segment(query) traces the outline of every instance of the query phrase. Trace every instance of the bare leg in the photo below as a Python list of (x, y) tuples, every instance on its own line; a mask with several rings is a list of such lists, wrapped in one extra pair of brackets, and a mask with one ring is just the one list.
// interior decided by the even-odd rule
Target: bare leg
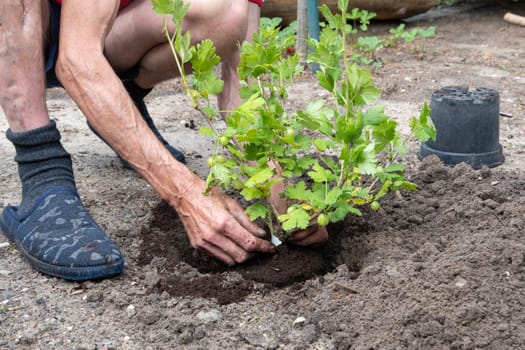
[(12, 131), (17, 132), (25, 131), (47, 125), (50, 122), (45, 101), (45, 82), (43, 57), (44, 53), (43, 47), (47, 36), (49, 20), (49, 5), (47, 0), (0, 1), (0, 77), (0, 102)]
[[(105, 54), (115, 70), (120, 72), (125, 71), (139, 63), (140, 70), (136, 83), (142, 87), (149, 88), (160, 82), (177, 76), (177, 69), (169, 46), (162, 30), (163, 26), (163, 17), (152, 11), (150, 0), (137, 0), (123, 10), (118, 16), (105, 42)], [(248, 6), (247, 1), (229, 0), (210, 1), (198, 0), (193, 0), (186, 18), (183, 24), (183, 30), (190, 30), (193, 42), (197, 43), (208, 37), (213, 41), (221, 58), (227, 60), (238, 54), (237, 44), (244, 39), (248, 22), (247, 13)], [(172, 32), (175, 26), (171, 22), (168, 26)]]

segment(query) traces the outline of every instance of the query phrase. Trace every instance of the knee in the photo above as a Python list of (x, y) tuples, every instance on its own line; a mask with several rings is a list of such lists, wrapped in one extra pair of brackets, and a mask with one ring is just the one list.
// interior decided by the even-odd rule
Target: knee
[(248, 19), (248, 12), (247, 1), (240, 1), (236, 0), (228, 2), (230, 6), (225, 8), (223, 13), (220, 14), (222, 17), (226, 28), (222, 34), (232, 33), (237, 42), (243, 39), (247, 29)]
[(189, 28), (193, 38), (199, 41), (208, 38), (213, 40), (218, 50), (218, 51), (229, 50), (239, 42), (243, 40), (246, 33), (248, 21), (248, 2), (236, 0), (219, 0), (211, 2), (207, 1), (198, 1), (194, 0), (191, 3), (188, 15), (189, 23)]

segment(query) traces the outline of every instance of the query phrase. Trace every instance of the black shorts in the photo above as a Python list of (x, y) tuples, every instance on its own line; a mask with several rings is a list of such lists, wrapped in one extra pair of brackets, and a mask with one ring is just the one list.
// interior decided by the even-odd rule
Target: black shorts
[[(58, 54), (61, 7), (53, 2), (49, 1), (50, 18), (49, 31), (49, 42), (45, 52), (45, 61), (44, 65), (46, 77), (46, 87), (62, 87), (61, 83), (58, 80), (55, 73), (56, 62)], [(139, 69), (138, 64), (129, 70), (121, 74), (117, 74), (122, 81), (127, 81), (134, 80), (138, 75)]]

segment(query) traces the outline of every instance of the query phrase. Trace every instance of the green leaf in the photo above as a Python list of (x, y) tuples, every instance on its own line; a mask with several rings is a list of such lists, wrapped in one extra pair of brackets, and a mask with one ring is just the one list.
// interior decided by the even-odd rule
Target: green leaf
[(383, 47), (383, 41), (377, 37), (375, 36), (372, 36), (368, 37), (359, 37), (357, 42), (360, 49), (362, 49), (366, 51), (371, 52), (375, 51)]
[(330, 206), (336, 203), (339, 199), (343, 193), (343, 191), (339, 188), (335, 187), (331, 189), (326, 196), (325, 200), (325, 204), (328, 206)]
[(254, 199), (258, 199), (262, 197), (263, 196), (263, 192), (257, 188), (250, 188), (246, 187), (241, 191), (241, 195), (248, 201), (250, 201)]
[(346, 12), (348, 9), (349, 4), (349, 0), (338, 0), (338, 7), (339, 11), (344, 12)]
[(308, 227), (310, 220), (310, 216), (302, 207), (298, 206), (294, 206), (289, 209), (286, 214), (278, 216), (278, 218), (282, 225), (283, 230), (288, 231), (296, 229), (304, 229)]
[(173, 1), (169, 0), (152, 0), (152, 7), (155, 12), (159, 14), (172, 14), (174, 10), (174, 5)]
[(363, 115), (364, 123), (367, 125), (378, 125), (383, 123), (387, 121), (388, 120), (388, 116), (384, 113), (384, 106), (375, 106), (377, 107), (372, 107), (367, 110)]
[(224, 187), (227, 188), (231, 185), (232, 177), (231, 170), (223, 164), (217, 164), (213, 166), (212, 166), (210, 170), (210, 174), (214, 181), (215, 182)]
[(347, 215), (351, 213), (357, 216), (361, 216), (362, 212), (358, 209), (354, 207), (347, 203), (338, 203), (338, 204), (337, 208), (333, 211), (329, 213), (330, 221), (333, 222), (338, 222), (344, 220), (347, 216)]
[(246, 181), (245, 186), (248, 187), (253, 187), (257, 185), (261, 184), (270, 179), (274, 174), (273, 170), (268, 167), (267, 167), (260, 170), (254, 174)]
[(183, 0), (170, 0), (173, 4), (173, 8), (171, 13), (173, 21), (178, 24), (181, 24), (189, 9), (190, 4), (188, 3), (184, 3)]
[(175, 41), (175, 48), (177, 52), (177, 53), (180, 57), (182, 63), (186, 63), (190, 61), (193, 55), (193, 49), (191, 46), (191, 41), (190, 34), (191, 33), (187, 32), (185, 34), (181, 34), (176, 36)]
[(213, 42), (209, 39), (205, 39), (199, 43), (196, 47), (196, 53), (192, 60), (192, 65), (193, 71), (204, 72), (213, 70), (216, 65), (220, 62), (220, 57), (216, 54), (216, 50)]
[(397, 124), (398, 123), (392, 120), (388, 120), (380, 125), (379, 125), (373, 129), (372, 135), (376, 143), (376, 150), (379, 151), (383, 150), (385, 146), (391, 143), (395, 139), (398, 134), (396, 130)]
[(295, 200), (307, 200), (310, 195), (311, 191), (307, 189), (307, 188), (304, 181), (299, 181), (296, 185), (288, 186), (287, 185), (286, 192), (288, 199)]
[(431, 111), (426, 102), (425, 102), (419, 117), (420, 118), (414, 117), (410, 120), (409, 125), (413, 133), (418, 140), (422, 142), (428, 141), (430, 139), (435, 140), (436, 135), (436, 131), (434, 127), (430, 118), (429, 118)]
[(405, 168), (406, 167), (402, 164), (398, 163), (395, 163), (391, 164), (384, 169), (384, 172), (389, 173), (404, 172)]
[(326, 20), (332, 27), (335, 26), (335, 21), (336, 23), (335, 17), (332, 12), (326, 4), (323, 4), (319, 9), (322, 15)]
[(243, 115), (255, 116), (255, 112), (265, 104), (265, 100), (259, 95), (255, 94), (257, 95), (251, 95), (248, 100), (244, 101), (236, 110), (240, 113), (245, 114)]
[(324, 168), (320, 165), (317, 163), (313, 165), (313, 171), (308, 172), (308, 176), (315, 182), (319, 183), (324, 182), (328, 182), (333, 180), (336, 178), (334, 174), (329, 170)]
[(374, 197), (375, 200), (378, 200), (388, 193), (390, 190), (391, 185), (392, 187), (392, 181), (388, 180), (386, 180), (382, 185), (382, 186), (378, 192)]
[(314, 139), (313, 142), (314, 146), (316, 147), (318, 151), (323, 152), (327, 150), (329, 148), (334, 147), (334, 143), (330, 140), (324, 139)]
[(268, 210), (263, 204), (259, 203), (255, 203), (245, 208), (245, 212), (249, 217), (251, 221), (255, 221), (259, 218), (266, 218), (268, 214)]
[(370, 104), (377, 100), (378, 97), (380, 96), (381, 92), (378, 88), (372, 85), (366, 85), (360, 90), (361, 100), (364, 101), (364, 104)]
[(434, 36), (436, 31), (436, 27), (435, 26), (431, 26), (426, 29), (419, 29), (418, 31), (418, 35), (422, 38), (426, 38)]
[(377, 160), (375, 149), (374, 151), (375, 145), (372, 143), (365, 145), (365, 144), (355, 147), (351, 151), (351, 158), (355, 167), (359, 168), (360, 172), (363, 174), (372, 174), (375, 172)]
[(417, 189), (417, 186), (413, 183), (409, 181), (403, 180), (398, 180), (393, 183), (393, 187), (396, 189), (405, 188), (403, 189), (411, 190), (413, 191)]

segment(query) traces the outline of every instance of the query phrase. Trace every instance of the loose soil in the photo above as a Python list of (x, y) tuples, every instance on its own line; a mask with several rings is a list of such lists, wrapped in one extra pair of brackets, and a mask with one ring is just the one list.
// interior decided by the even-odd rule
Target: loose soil
[[(61, 131), (65, 146), (73, 157), (79, 193), (95, 219), (121, 247), (127, 260), (123, 275), (97, 282), (73, 283), (47, 277), (31, 269), (13, 245), (0, 236), (0, 349), (386, 349), (525, 349), (525, 175), (522, 170), (525, 163), (525, 63), (524, 28), (505, 23), (502, 19), (507, 9), (500, 3), (475, 3), (426, 14), (406, 27), (437, 25), (436, 37), (383, 49), (377, 54), (383, 66), (373, 71), (387, 113), (398, 119), (403, 133), (409, 117), (416, 114), (433, 90), (452, 85), (493, 88), (500, 92), (500, 141), (507, 161), (500, 167), (475, 170), (464, 164), (447, 168), (435, 157), (417, 160), (418, 143), (411, 144), (411, 152), (403, 159), (409, 179), (418, 185), (418, 191), (396, 193), (385, 199), (380, 209), (329, 227), (330, 239), (327, 244), (305, 248), (285, 246), (276, 254), (256, 257), (248, 263), (230, 268), (191, 248), (176, 213), (135, 173), (122, 169), (114, 153), (89, 131), (81, 114), (62, 89), (48, 90), (48, 106)], [(207, 173), (206, 158), (213, 144), (197, 134), (202, 121), (191, 108), (175, 80), (158, 86), (146, 100), (163, 134), (187, 153), (189, 166), (203, 178)], [(1, 138), (0, 208), (18, 203), (20, 192), (13, 147), (5, 138)], [(324, 94), (308, 73), (291, 91), (290, 110)], [(381, 35), (400, 22), (373, 23), (371, 33)], [(7, 130), (6, 118), (0, 118), (0, 129)]]

